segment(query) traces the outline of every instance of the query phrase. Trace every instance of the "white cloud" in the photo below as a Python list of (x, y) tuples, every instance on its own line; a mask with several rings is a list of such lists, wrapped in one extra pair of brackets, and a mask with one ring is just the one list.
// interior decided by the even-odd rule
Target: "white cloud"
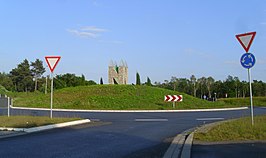
[(83, 31), (71, 29), (67, 29), (68, 32), (80, 37), (95, 38), (99, 37), (98, 36), (97, 34), (90, 32)]
[(108, 31), (107, 29), (100, 28), (93, 26), (86, 26), (82, 27), (78, 29), (67, 29), (68, 32), (77, 36), (81, 37), (92, 38), (96, 38), (100, 36), (100, 32), (101, 33)]
[(98, 32), (105, 32), (109, 31), (107, 29), (99, 28), (98, 28), (94, 26), (84, 26), (86, 27), (82, 27), (81, 30), (86, 31), (97, 33)]

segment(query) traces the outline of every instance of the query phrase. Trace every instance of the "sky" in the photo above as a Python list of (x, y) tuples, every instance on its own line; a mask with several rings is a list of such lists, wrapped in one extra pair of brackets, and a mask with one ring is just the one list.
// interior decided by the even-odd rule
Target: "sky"
[(266, 0), (224, 0), (220, 1), (208, 0), (83, 0), (47, 0), (43, 1), (29, 0), (0, 0), (0, 72), (9, 72), (25, 59), (32, 61), (39, 59), (43, 61), (47, 71), (45, 75), (51, 74), (45, 61), (45, 56), (62, 56), (54, 72), (56, 74), (73, 73), (77, 75), (84, 74), (87, 80), (93, 80), (98, 83), (102, 76), (104, 83), (108, 83), (108, 66), (111, 60), (119, 64), (122, 60), (127, 62), (129, 74), (129, 84), (135, 83), (136, 71), (140, 74), (142, 82), (146, 82), (148, 76), (154, 82), (164, 82), (164, 80), (170, 80), (172, 76), (179, 78), (189, 78), (194, 74), (196, 78), (212, 76), (216, 80), (225, 80), (228, 75), (237, 76), (241, 80), (248, 80), (247, 70), (240, 65), (240, 58), (245, 51), (236, 39), (235, 35), (255, 31), (257, 33), (249, 51), (256, 57), (256, 65), (251, 69), (252, 79), (266, 81)]

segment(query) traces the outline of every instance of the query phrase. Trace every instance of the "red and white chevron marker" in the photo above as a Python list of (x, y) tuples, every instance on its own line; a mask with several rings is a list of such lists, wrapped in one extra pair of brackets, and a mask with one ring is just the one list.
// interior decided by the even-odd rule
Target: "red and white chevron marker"
[(181, 95), (166, 95), (164, 99), (164, 101), (169, 102), (179, 102), (183, 101), (183, 96)]

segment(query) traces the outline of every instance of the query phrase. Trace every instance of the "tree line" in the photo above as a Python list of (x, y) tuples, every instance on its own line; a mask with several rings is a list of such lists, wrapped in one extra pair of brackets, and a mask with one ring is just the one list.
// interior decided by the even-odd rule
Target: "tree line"
[[(158, 82), (154, 82), (154, 86), (151, 82), (150, 78), (148, 77), (146, 83), (141, 83), (139, 74), (137, 71), (136, 76), (136, 85), (145, 85), (158, 87), (186, 93), (195, 97), (202, 98), (208, 98), (245, 97), (249, 97), (249, 83), (245, 81), (240, 81), (238, 77), (234, 77), (229, 75), (224, 81), (219, 80), (217, 81), (212, 77), (205, 77), (197, 78), (193, 74), (189, 79), (183, 78), (171, 77), (170, 81), (165, 79), (162, 83)], [(47, 91), (50, 91), (50, 80), (49, 76), (44, 76), (45, 71), (45, 67), (43, 65), (43, 61), (37, 59), (33, 62), (29, 62), (27, 59), (25, 59), (13, 69), (8, 73), (3, 72), (2, 74), (0, 71), (0, 88), (4, 87), (6, 90), (16, 92), (29, 92), (38, 91), (47, 93)], [(54, 88), (59, 89), (67, 87), (83, 86), (92, 85), (96, 85), (97, 83), (91, 80), (87, 81), (84, 75), (78, 76), (74, 74), (66, 73), (67, 74), (57, 75), (54, 78)], [(266, 83), (257, 80), (253, 80), (252, 87), (254, 96), (266, 96)], [(103, 85), (103, 79), (101, 78), (99, 83)]]
[[(193, 74), (189, 79), (185, 78), (183, 78), (171, 77), (170, 81), (166, 80), (162, 83), (158, 82), (155, 82), (155, 86), (168, 89), (186, 93), (191, 95), (195, 97), (201, 98), (203, 99), (204, 97), (209, 98), (224, 98), (231, 97), (229, 98), (236, 97), (234, 98), (243, 97), (248, 97), (250, 96), (249, 87), (249, 82), (244, 81), (240, 81), (238, 77), (234, 77), (229, 75), (224, 81), (219, 80), (217, 81), (212, 77), (202, 77), (197, 79)], [(252, 86), (253, 96), (266, 96), (266, 85), (263, 81), (253, 80)]]
[[(0, 85), (4, 87), (6, 90), (16, 92), (30, 92), (37, 91), (46, 92), (50, 90), (50, 77), (48, 76), (43, 76), (43, 75), (46, 71), (44, 66), (43, 65), (43, 61), (37, 59), (33, 62), (30, 62), (26, 59), (21, 62), (21, 63), (17, 65), (17, 67), (13, 69), (8, 73), (3, 72), (2, 74), (0, 71)], [(67, 87), (83, 86), (88, 85), (94, 85), (97, 83), (91, 80), (89, 81), (86, 80), (84, 75), (80, 76), (76, 76), (75, 74), (65, 73), (67, 74), (60, 75), (56, 75), (54, 78), (54, 87), (55, 89), (59, 89)]]

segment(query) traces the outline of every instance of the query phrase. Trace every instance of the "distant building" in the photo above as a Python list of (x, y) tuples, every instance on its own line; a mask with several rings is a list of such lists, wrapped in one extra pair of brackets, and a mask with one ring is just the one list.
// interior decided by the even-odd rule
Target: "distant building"
[(108, 76), (109, 85), (110, 84), (127, 84), (128, 82), (128, 67), (126, 62), (122, 61), (121, 60), (120, 65), (117, 65), (117, 63), (112, 61), (111, 61), (109, 65)]

